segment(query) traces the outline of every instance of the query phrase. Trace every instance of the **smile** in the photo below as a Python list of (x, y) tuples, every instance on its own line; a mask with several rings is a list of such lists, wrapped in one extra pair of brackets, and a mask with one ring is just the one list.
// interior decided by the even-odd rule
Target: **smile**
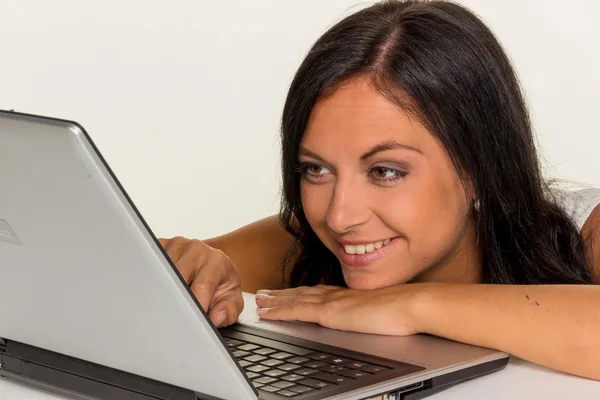
[(396, 237), (380, 241), (369, 243), (348, 245), (339, 243), (339, 249), (337, 253), (339, 259), (342, 264), (349, 267), (365, 267), (381, 259), (400, 241), (400, 237)]
[(357, 254), (361, 255), (366, 253), (370, 253), (376, 250), (380, 249), (390, 243), (391, 239), (386, 239), (386, 240), (356, 245), (343, 245), (344, 251), (348, 254), (352, 255)]

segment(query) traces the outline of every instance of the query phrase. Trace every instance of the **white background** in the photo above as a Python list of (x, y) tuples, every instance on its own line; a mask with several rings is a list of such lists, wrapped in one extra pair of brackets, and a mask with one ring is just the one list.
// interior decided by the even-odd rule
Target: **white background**
[[(286, 92), (295, 70), (313, 41), (338, 19), (367, 4), (349, 0), (237, 0), (219, 1), (189, 0), (152, 1), (112, 0), (0, 0), (0, 108), (75, 120), (84, 125), (156, 233), (161, 236), (180, 235), (205, 238), (221, 234), (277, 211), (279, 203), (279, 118)], [(471, 0), (462, 2), (480, 14), (497, 34), (511, 56), (522, 79), (530, 104), (547, 175), (577, 180), (600, 186), (597, 157), (600, 141), (599, 97), (600, 45), (600, 3), (595, 0)]]

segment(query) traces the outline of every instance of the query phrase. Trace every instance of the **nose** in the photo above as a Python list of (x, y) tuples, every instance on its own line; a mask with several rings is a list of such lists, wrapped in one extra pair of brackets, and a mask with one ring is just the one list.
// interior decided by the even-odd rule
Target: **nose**
[(334, 188), (328, 209), (326, 218), (326, 222), (329, 228), (334, 232), (341, 235), (349, 232), (353, 229), (365, 223), (369, 217), (369, 210), (358, 185), (355, 184), (351, 181), (342, 181), (338, 179)]

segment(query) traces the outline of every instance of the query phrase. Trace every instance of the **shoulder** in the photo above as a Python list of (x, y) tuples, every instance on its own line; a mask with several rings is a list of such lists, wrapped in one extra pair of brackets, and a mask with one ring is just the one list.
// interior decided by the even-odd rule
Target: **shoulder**
[(584, 242), (586, 253), (592, 272), (595, 284), (600, 284), (600, 205), (596, 205), (585, 221), (581, 230), (581, 236)]
[(584, 244), (588, 261), (591, 268), (595, 283), (600, 284), (600, 188), (578, 185), (579, 186), (564, 187), (550, 186), (548, 192), (549, 196), (571, 217), (579, 230)]
[(600, 188), (596, 188), (589, 186), (575, 185), (561, 187), (553, 185), (548, 188), (548, 196), (562, 208), (572, 219), (581, 232), (585, 224), (600, 203)]

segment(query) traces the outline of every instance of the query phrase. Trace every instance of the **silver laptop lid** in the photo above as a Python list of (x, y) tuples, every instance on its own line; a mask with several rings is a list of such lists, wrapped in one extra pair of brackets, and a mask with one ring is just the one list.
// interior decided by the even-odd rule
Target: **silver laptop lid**
[(4, 112), (0, 111), (0, 337), (6, 338), (225, 399), (257, 399), (256, 393), (221, 343), (218, 335), (116, 180), (82, 128), (75, 123)]

